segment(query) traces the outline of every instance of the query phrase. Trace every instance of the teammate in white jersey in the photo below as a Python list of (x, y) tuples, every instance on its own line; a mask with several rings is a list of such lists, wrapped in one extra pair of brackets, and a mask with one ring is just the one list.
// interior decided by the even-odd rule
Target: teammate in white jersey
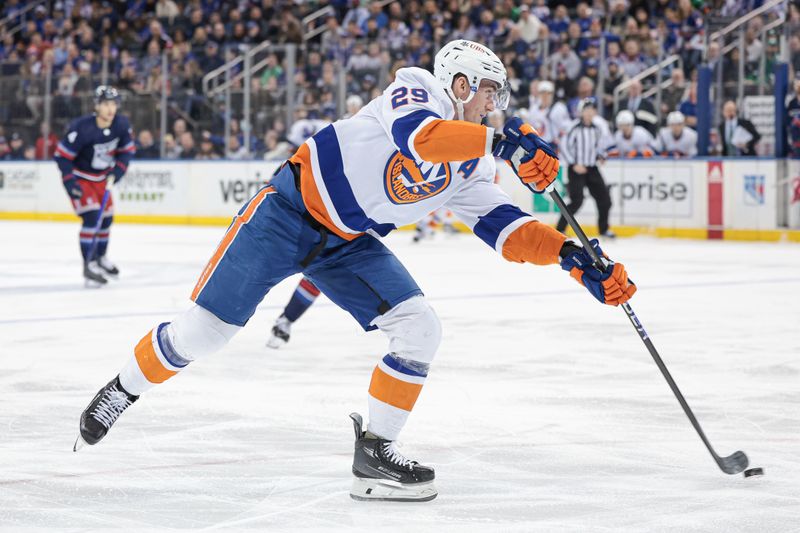
[(448, 209), (443, 207), (419, 220), (416, 225), (412, 239), (412, 242), (417, 243), (434, 237), (437, 228), (440, 228), (443, 233), (452, 235), (460, 232), (454, 225), (454, 214)]
[(697, 133), (691, 128), (685, 125), (685, 117), (680, 111), (673, 111), (667, 115), (667, 126), (660, 129), (657, 135), (655, 146), (657, 152), (664, 156), (681, 157), (692, 157), (697, 155)]
[(537, 88), (539, 96), (538, 103), (530, 108), (527, 119), (536, 130), (543, 140), (556, 147), (562, 141), (573, 122), (566, 105), (562, 102), (554, 100), (555, 84), (546, 80), (538, 81)]
[(623, 110), (618, 113), (616, 119), (617, 131), (613, 134), (614, 143), (608, 150), (609, 157), (631, 158), (642, 157), (652, 157), (654, 154), (654, 145), (655, 141), (653, 137), (644, 127), (635, 125), (635, 118), (632, 112), (628, 110)]
[(615, 306), (628, 300), (635, 291), (621, 263), (603, 272), (593, 268), (587, 251), (519, 209), (495, 183), (494, 143), (527, 186), (542, 192), (553, 183), (559, 168), (551, 148), (537, 137), (531, 126), (511, 118), (503, 130), (507, 138), (480, 124), (488, 112), (506, 106), (509, 97), (505, 68), (495, 54), (478, 43), (462, 40), (448, 43), (435, 57), (435, 75), (418, 68), (401, 69), (387, 89), (353, 117), (324, 128), (304, 143), (269, 183), (241, 208), (202, 274), (191, 296), (196, 304), (169, 323), (160, 324), (144, 336), (120, 374), (100, 390), (81, 416), (77, 446), (97, 443), (126, 408), (148, 389), (174, 376), (190, 363), (221, 348), (243, 327), (270, 288), (288, 276), (303, 271), (335, 303), (349, 312), (365, 330), (381, 329), (390, 343), (374, 370), (368, 393), (369, 425), (363, 429), (360, 415), (352, 413), (356, 436), (351, 497), (364, 500), (429, 500), (435, 497), (434, 470), (402, 456), (394, 444), (421, 391), (442, 335), (439, 320), (409, 272), (375, 236), (412, 222), (445, 205), (479, 237), (509, 261), (560, 265), (602, 302)]

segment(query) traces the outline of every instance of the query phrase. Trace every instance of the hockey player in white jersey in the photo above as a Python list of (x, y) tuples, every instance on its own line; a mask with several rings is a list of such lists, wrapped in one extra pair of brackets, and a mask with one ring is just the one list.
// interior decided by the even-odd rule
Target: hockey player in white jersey
[(78, 446), (99, 442), (122, 413), (147, 390), (175, 376), (190, 363), (222, 348), (246, 323), (269, 290), (287, 276), (304, 271), (332, 301), (349, 312), (365, 330), (379, 329), (388, 336), (388, 348), (374, 369), (368, 391), (369, 424), (364, 427), (360, 414), (352, 413), (355, 432), (352, 497), (361, 500), (425, 501), (435, 498), (434, 469), (404, 457), (394, 445), (422, 389), (441, 338), (441, 323), (407, 269), (375, 236), (416, 221), (440, 207), (448, 206), (478, 237), (509, 261), (546, 265), (559, 264), (600, 302), (616, 306), (628, 300), (636, 290), (619, 262), (602, 272), (593, 268), (588, 252), (516, 207), (495, 182), (494, 143), (527, 186), (542, 192), (555, 181), (559, 161), (529, 125), (513, 118), (504, 126), (505, 138), (479, 123), (492, 109), (506, 107), (509, 97), (505, 68), (495, 54), (479, 43), (461, 40), (446, 44), (435, 57), (435, 75), (418, 68), (401, 68), (385, 91), (351, 118), (334, 123), (309, 138), (266, 186), (240, 209), (191, 293), (192, 307), (144, 335), (120, 373), (100, 390), (81, 416)]
[(530, 108), (528, 112), (528, 120), (543, 140), (552, 146), (557, 148), (570, 128), (573, 121), (570, 116), (567, 106), (563, 102), (555, 101), (555, 88), (553, 83), (546, 80), (538, 81), (537, 88), (539, 96), (538, 103)]
[(655, 141), (653, 137), (644, 127), (635, 125), (635, 118), (632, 112), (628, 110), (623, 110), (618, 113), (616, 120), (617, 130), (613, 136), (613, 145), (609, 148), (608, 153), (609, 157), (631, 158), (644, 157), (652, 157), (654, 154), (654, 145)]
[(308, 138), (330, 124), (330, 121), (322, 119), (309, 117), (308, 112), (305, 108), (300, 107), (295, 110), (295, 120), (290, 129), (287, 135), (287, 139), (295, 147), (299, 147)]
[(691, 128), (685, 125), (685, 117), (680, 111), (673, 111), (667, 115), (667, 126), (660, 129), (657, 135), (655, 146), (657, 151), (660, 155), (674, 157), (692, 157), (697, 155), (697, 133)]

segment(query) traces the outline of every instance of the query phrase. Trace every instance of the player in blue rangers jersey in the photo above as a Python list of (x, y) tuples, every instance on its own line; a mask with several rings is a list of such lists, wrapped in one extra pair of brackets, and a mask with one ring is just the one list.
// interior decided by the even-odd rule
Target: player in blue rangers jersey
[[(71, 200), (76, 214), (82, 218), (82, 226), (80, 232), (80, 247), (84, 262), (84, 277), (88, 283), (99, 285), (107, 283), (106, 276), (115, 276), (119, 274), (117, 267), (106, 258), (109, 236), (109, 232), (113, 219), (113, 200), (110, 196), (102, 215), (100, 211), (101, 202), (106, 189), (106, 180), (112, 178), (115, 184), (122, 179), (135, 152), (131, 128), (127, 118), (118, 114), (119, 95), (116, 89), (110, 86), (99, 86), (95, 91), (95, 113), (78, 118), (69, 124), (66, 135), (58, 144), (54, 157), (62, 174), (63, 184)], [(103, 219), (96, 236), (97, 246), (93, 257), (89, 257), (99, 217)]]

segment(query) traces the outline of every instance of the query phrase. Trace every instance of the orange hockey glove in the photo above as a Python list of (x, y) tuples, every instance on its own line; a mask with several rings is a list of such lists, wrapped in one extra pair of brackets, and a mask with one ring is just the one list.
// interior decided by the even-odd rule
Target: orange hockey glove
[[(605, 271), (598, 270), (594, 265), (591, 256), (585, 249), (570, 242), (565, 244), (562, 250), (563, 257), (561, 261), (562, 269), (569, 272), (571, 276), (584, 286), (599, 301), (604, 304), (616, 306), (626, 302), (636, 293), (636, 286), (628, 280), (628, 276), (623, 264), (609, 261)], [(593, 239), (591, 243), (594, 249), (600, 257), (608, 257), (602, 252), (597, 239)]]
[(503, 159), (512, 167), (524, 185), (534, 192), (540, 194), (551, 189), (559, 170), (559, 159), (551, 146), (540, 138), (533, 127), (515, 117), (506, 122), (503, 130), (506, 138), (498, 143), (494, 151), (494, 155)]

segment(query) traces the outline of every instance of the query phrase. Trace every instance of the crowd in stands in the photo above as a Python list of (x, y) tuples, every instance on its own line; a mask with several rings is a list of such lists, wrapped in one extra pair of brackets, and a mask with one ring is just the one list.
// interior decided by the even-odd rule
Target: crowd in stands
[[(670, 54), (679, 55), (681, 65), (664, 74), (673, 82), (662, 94), (659, 110), (652, 98), (642, 98), (642, 83), (633, 83), (616, 109), (633, 111), (635, 126), (643, 127), (655, 138), (672, 111), (680, 111), (688, 128), (697, 122), (696, 71), (703, 60), (726, 78), (737, 75), (729, 65), (736, 57), (719, 58), (719, 47), (705, 50), (708, 15), (734, 18), (762, 4), (761, 0), (610, 0), (606, 1), (488, 0), (413, 0), (407, 1), (335, 0), (328, 2), (273, 0), (56, 0), (27, 11), (24, 0), (5, 0), (0, 15), (6, 24), (0, 33), (0, 159), (50, 157), (54, 137), (60, 134), (69, 119), (92, 110), (88, 94), (104, 77), (124, 94), (122, 112), (128, 114), (156, 108), (162, 88), (166, 84), (170, 104), (168, 132), (163, 135), (167, 158), (285, 157), (302, 139), (341, 114), (337, 104), (341, 84), (336, 75), (344, 71), (349, 113), (377, 95), (401, 66), (420, 66), (431, 70), (434, 53), (441, 44), (455, 38), (477, 40), (490, 46), (503, 59), (514, 94), (511, 111), (532, 114), (542, 104), (535, 85), (545, 79), (552, 87), (552, 102), (563, 102), (570, 120), (576, 117), (578, 101), (599, 95), (601, 115), (615, 127), (614, 88)], [(203, 76), (238, 55), (245, 47), (264, 42), (298, 45), (294, 78), (294, 120), (287, 125), (287, 59), (281, 47), (265, 56), (266, 63), (252, 80), (254, 125), (251, 131), (232, 119), (227, 144), (223, 138), (224, 124), (221, 103), (203, 96)], [(747, 31), (746, 76), (757, 76), (757, 64), (764, 53), (774, 61), (777, 43), (759, 40), (761, 19), (756, 19)], [(156, 122), (133, 115), (140, 157), (158, 157), (161, 140)], [(334, 9), (315, 23), (327, 30), (306, 41), (302, 18), (327, 4)], [(800, 37), (792, 35), (792, 70), (800, 72)], [(45, 111), (46, 79), (52, 96), (50, 114)], [(800, 24), (800, 10), (791, 3), (789, 18)], [(51, 128), (46, 137), (42, 123), (49, 115)], [(162, 54), (167, 53), (167, 72), (162, 72)]]

